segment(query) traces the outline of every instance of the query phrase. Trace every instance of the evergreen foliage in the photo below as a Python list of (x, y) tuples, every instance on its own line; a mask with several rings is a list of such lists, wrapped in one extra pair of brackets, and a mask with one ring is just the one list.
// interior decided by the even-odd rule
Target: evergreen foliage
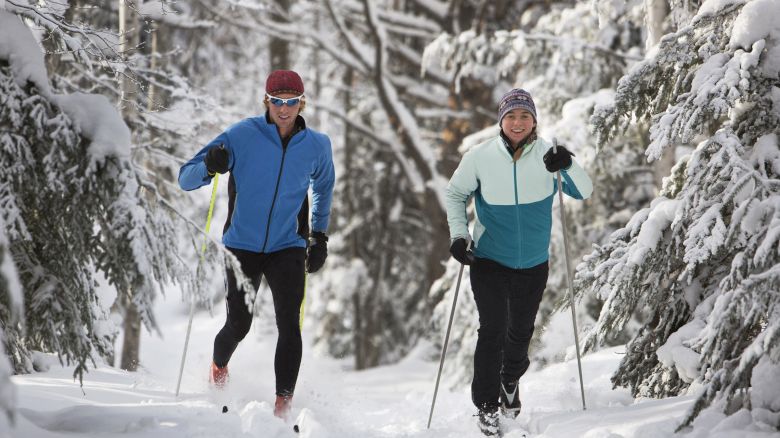
[[(15, 324), (22, 312), (22, 293), (16, 268), (11, 259), (8, 250), (9, 243), (4, 230), (0, 235), (0, 321)], [(6, 353), (5, 343), (0, 342), (0, 410), (3, 414), (0, 418), (0, 430), (9, 430), (8, 423), (12, 424), (15, 420), (15, 405), (16, 401), (15, 389), (9, 377), (13, 374), (13, 369)], [(4, 328), (7, 324), (0, 328), (0, 339), (5, 339)], [(2, 218), (0, 218), (0, 229), (5, 230)]]
[[(17, 372), (31, 372), (34, 366), (31, 357), (33, 351), (55, 352), (63, 363), (75, 364), (74, 375), (80, 378), (96, 357), (111, 355), (114, 332), (106, 319), (105, 310), (111, 303), (100, 303), (97, 291), (101, 275), (122, 295), (131, 292), (145, 323), (150, 328), (156, 325), (150, 308), (158, 282), (170, 281), (185, 273), (172, 249), (176, 247), (174, 228), (168, 212), (162, 210), (153, 194), (143, 191), (143, 180), (129, 159), (129, 136), (118, 115), (109, 113), (93, 121), (83, 115), (98, 108), (112, 108), (106, 99), (95, 95), (55, 95), (49, 85), (17, 77), (6, 59), (0, 66), (0, 95), (4, 96), (0, 114), (0, 165), (4, 170), (0, 179), (0, 198), (3, 202), (2, 216), (8, 241), (8, 252), (16, 268), (24, 294), (24, 313), (16, 323), (6, 311), (3, 316), (8, 353)], [(89, 139), (81, 123), (95, 124), (88, 131), (95, 135), (95, 125), (105, 124), (117, 130), (112, 138), (99, 135)]]
[[(705, 386), (684, 424), (690, 424), (700, 411), (714, 402), (729, 415), (741, 408), (753, 409), (755, 413), (770, 408), (768, 403), (751, 399), (751, 375), (758, 362), (780, 365), (780, 247), (780, 152), (777, 145), (780, 132), (780, 78), (775, 57), (778, 52), (777, 30), (762, 23), (759, 12), (768, 2), (730, 2), (699, 12), (688, 25), (662, 39), (657, 49), (619, 82), (614, 104), (597, 110), (592, 120), (602, 140), (620, 131), (636, 120), (651, 120), (651, 141), (645, 154), (653, 160), (669, 145), (697, 143), (694, 151), (676, 165), (658, 197), (593, 252), (578, 269), (576, 290), (597, 295), (606, 301), (598, 321), (585, 341), (590, 349), (624, 326), (636, 309), (647, 311), (647, 320), (628, 345), (626, 355), (613, 378), (614, 385), (629, 386), (635, 396), (662, 397), (684, 393), (695, 381)], [(776, 414), (770, 423), (780, 427)]]

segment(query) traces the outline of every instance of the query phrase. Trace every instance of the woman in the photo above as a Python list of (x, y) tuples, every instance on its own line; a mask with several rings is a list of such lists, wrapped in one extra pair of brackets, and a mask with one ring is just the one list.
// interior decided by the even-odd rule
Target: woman
[[(553, 199), (557, 190), (555, 172), (561, 172), (564, 193), (576, 199), (587, 199), (593, 190), (591, 180), (579, 165), (571, 159), (573, 154), (560, 145), (555, 152), (547, 142), (537, 137), (537, 116), (534, 102), (530, 94), (522, 89), (514, 89), (503, 95), (498, 108), (500, 135), (474, 147), (464, 155), (447, 188), (447, 213), (451, 239), (450, 253), (461, 263), (470, 265), (471, 282), (480, 322), (474, 361), (474, 375), (472, 383), (472, 401), (478, 409), (480, 429), (487, 435), (498, 434), (498, 408), (507, 416), (517, 417), (521, 406), (517, 388), (519, 379), (529, 368), (528, 349), (533, 332), (535, 317), (547, 282)], [(476, 211), (473, 239), (469, 235), (466, 211), (467, 200), (474, 195)]]

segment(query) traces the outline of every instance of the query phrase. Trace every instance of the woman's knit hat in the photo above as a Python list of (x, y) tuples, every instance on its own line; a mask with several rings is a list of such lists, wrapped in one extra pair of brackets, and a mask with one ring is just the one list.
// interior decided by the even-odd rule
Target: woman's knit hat
[(275, 70), (267, 78), (265, 87), (266, 93), (273, 96), (284, 92), (300, 95), (304, 94), (304, 87), (301, 77), (296, 72), (289, 70)]
[(537, 117), (535, 105), (530, 93), (523, 89), (515, 88), (504, 94), (500, 101), (498, 108), (498, 123), (501, 124), (502, 120), (507, 113), (515, 109), (525, 109), (531, 113), (536, 123)]

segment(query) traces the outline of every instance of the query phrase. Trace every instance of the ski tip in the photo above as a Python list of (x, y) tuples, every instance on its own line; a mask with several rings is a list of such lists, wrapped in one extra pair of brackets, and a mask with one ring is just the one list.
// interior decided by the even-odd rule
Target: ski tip
[(223, 405), (222, 409), (222, 413), (227, 413), (228, 411), (228, 407), (225, 405)]
[(299, 427), (297, 424), (293, 426), (293, 430), (295, 433), (299, 433), (300, 431)]

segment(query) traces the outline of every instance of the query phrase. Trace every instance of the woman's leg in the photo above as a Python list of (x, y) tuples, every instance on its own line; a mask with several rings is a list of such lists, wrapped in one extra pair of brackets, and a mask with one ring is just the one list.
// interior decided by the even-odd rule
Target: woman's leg
[(534, 323), (541, 299), (546, 286), (548, 275), (548, 262), (541, 264), (531, 268), (513, 271), (512, 288), (508, 295), (508, 328), (506, 336), (501, 374), (502, 381), (506, 383), (516, 382), (529, 368), (528, 350), (534, 330)]
[(491, 412), (497, 410), (500, 387), (500, 370), (502, 359), (503, 344), (506, 336), (507, 298), (509, 283), (506, 268), (500, 267), (489, 261), (479, 258), (471, 267), (471, 285), (479, 315), (479, 323), (478, 336), (474, 359), (474, 375), (472, 383), (472, 400), (476, 407), (482, 411)]

